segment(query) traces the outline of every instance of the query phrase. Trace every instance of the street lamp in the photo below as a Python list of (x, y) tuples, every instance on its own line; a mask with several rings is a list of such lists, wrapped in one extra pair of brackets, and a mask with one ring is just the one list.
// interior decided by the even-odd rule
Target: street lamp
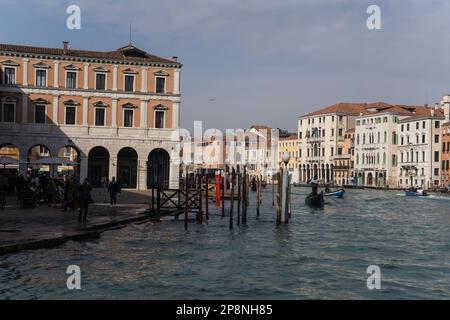
[(287, 167), (287, 165), (289, 162), (291, 157), (290, 156), (289, 152), (285, 151), (282, 157), (282, 161), (283, 161), (286, 167)]

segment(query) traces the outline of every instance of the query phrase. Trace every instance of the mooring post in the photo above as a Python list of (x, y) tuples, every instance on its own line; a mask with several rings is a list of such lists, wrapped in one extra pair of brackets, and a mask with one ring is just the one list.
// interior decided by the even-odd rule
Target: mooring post
[(237, 190), (238, 194), (237, 205), (237, 223), (239, 226), (240, 222), (240, 218), (241, 200), (241, 188), (242, 178), (240, 170), (240, 166), (238, 164), (237, 175)]
[(201, 224), (202, 222), (203, 215), (202, 208), (202, 175), (201, 172), (198, 176), (198, 198), (199, 202), (198, 207), (198, 223)]
[(230, 229), (233, 229), (233, 217), (234, 201), (234, 197), (235, 183), (236, 173), (234, 168), (232, 168), (231, 182), (230, 195), (231, 195), (230, 202), (230, 226), (229, 224)]
[(246, 218), (247, 208), (246, 204), (247, 194), (247, 171), (245, 165), (244, 167), (244, 171), (242, 185), (242, 223), (245, 224), (246, 224)]
[(260, 215), (260, 202), (259, 195), (260, 197), (259, 190), (260, 185), (259, 182), (259, 175), (257, 175), (256, 178), (256, 198), (256, 216), (259, 217)]
[(209, 218), (209, 205), (208, 201), (209, 193), (209, 178), (208, 171), (205, 175), (205, 217), (208, 222)]
[(186, 231), (188, 227), (188, 217), (189, 199), (189, 174), (187, 169), (186, 169), (185, 188), (185, 193), (186, 191), (185, 198), (184, 217), (184, 224)]
[(289, 173), (286, 166), (286, 168), (283, 172), (282, 192), (283, 206), (282, 204), (284, 218), (284, 222), (287, 224), (289, 221)]
[(225, 181), (226, 173), (224, 170), (224, 177), (222, 177), (221, 182), (222, 180), (221, 188), (222, 186), (221, 191), (222, 195), (221, 202), (221, 216), (224, 217), (225, 215), (225, 189), (226, 185)]
[(275, 195), (274, 197), (275, 191), (274, 176), (274, 174), (271, 175), (272, 192), (272, 205), (274, 208), (275, 204)]
[(292, 206), (291, 200), (292, 198), (291, 199), (292, 194), (292, 190), (291, 179), (289, 178), (288, 182), (288, 186), (289, 190), (288, 188), (289, 205), (289, 218), (291, 218)]
[(282, 170), (280, 167), (280, 171), (281, 172), (277, 173), (277, 204), (276, 219), (276, 223), (279, 224), (281, 223), (281, 184), (282, 186), (281, 179)]

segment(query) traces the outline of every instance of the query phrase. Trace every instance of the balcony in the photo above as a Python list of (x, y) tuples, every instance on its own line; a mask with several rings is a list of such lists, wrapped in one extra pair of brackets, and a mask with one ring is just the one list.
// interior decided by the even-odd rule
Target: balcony
[(307, 137), (307, 142), (310, 143), (321, 143), (325, 142), (325, 139), (322, 137), (309, 137), (308, 139)]

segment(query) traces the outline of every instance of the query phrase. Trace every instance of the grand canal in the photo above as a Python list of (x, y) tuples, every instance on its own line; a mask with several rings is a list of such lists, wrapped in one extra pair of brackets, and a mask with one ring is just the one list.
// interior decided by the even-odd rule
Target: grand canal
[[(253, 206), (249, 208), (247, 226), (241, 225), (229, 230), (227, 217), (221, 218), (218, 211), (211, 211), (209, 223), (201, 225), (191, 223), (185, 232), (182, 221), (166, 220), (160, 223), (133, 224), (120, 229), (105, 231), (99, 239), (81, 242), (69, 242), (56, 248), (27, 251), (0, 257), (0, 298), (26, 299), (37, 298), (87, 299), (91, 298), (108, 299), (342, 299), (450, 299), (450, 197), (438, 195), (427, 198), (406, 198), (398, 191), (349, 190), (344, 200), (328, 200), (325, 209), (310, 209), (303, 204), (308, 189), (294, 187), (292, 220), (289, 225), (276, 226), (274, 210), (271, 205), (271, 189), (265, 190), (261, 215), (257, 220)], [(66, 288), (66, 268), (70, 265), (79, 265), (82, 275), (82, 289), (71, 291)], [(368, 265), (378, 265), (381, 270), (381, 290), (367, 290), (366, 281), (368, 276), (366, 272)]]

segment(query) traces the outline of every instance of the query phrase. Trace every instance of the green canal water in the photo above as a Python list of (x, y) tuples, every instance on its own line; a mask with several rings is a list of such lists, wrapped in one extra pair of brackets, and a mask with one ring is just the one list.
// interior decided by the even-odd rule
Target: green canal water
[[(108, 299), (356, 299), (450, 299), (450, 197), (437, 195), (426, 198), (405, 197), (398, 191), (348, 190), (344, 200), (328, 200), (324, 209), (312, 209), (304, 205), (305, 196), (309, 189), (293, 187), (292, 218), (289, 225), (276, 226), (274, 210), (271, 205), (271, 191), (266, 189), (263, 199), (263, 206), (260, 217), (256, 218), (254, 206), (249, 208), (247, 225), (240, 225), (229, 231), (227, 217), (221, 218), (213, 203), (208, 225), (189, 224), (188, 232), (184, 230), (183, 221), (166, 220), (160, 223), (132, 224), (120, 229), (106, 231), (99, 239), (81, 242), (69, 242), (56, 248), (27, 251), (0, 257), (0, 298), (23, 299)], [(78, 265), (81, 269), (81, 290), (68, 290), (66, 268), (70, 265)], [(381, 290), (367, 289), (367, 267), (375, 264), (381, 268)]]

